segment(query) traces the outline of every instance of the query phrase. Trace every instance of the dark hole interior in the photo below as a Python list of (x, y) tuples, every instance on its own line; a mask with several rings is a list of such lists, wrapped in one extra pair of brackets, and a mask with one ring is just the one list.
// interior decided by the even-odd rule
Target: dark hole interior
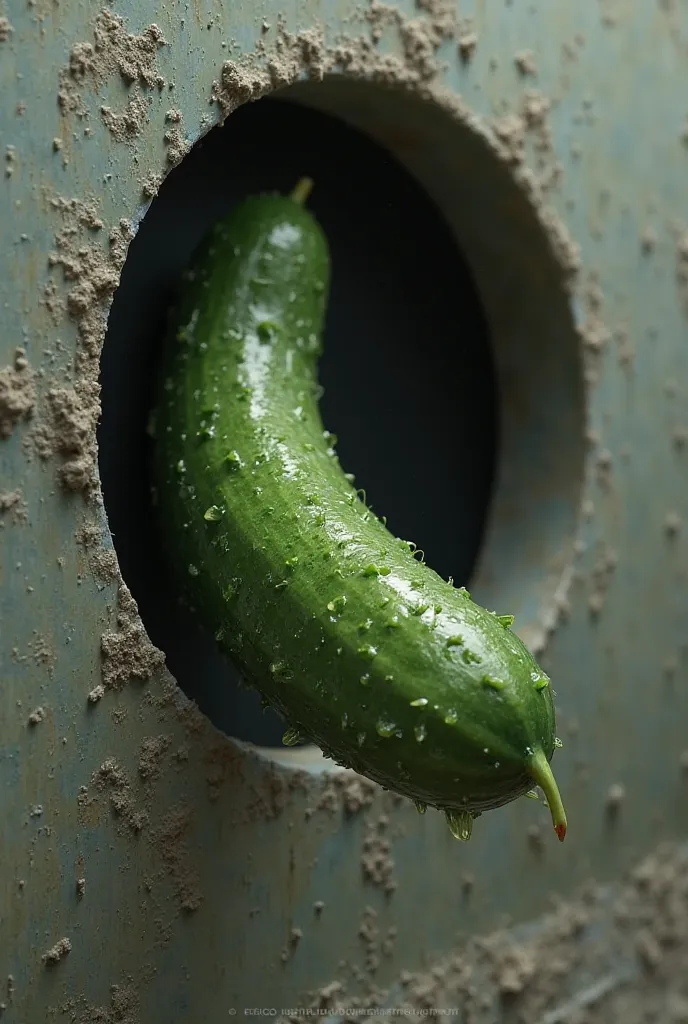
[(279, 746), (284, 725), (275, 713), (261, 710), (257, 694), (237, 686), (237, 673), (176, 598), (167, 578), (166, 557), (159, 544), (150, 492), (150, 440), (146, 434), (152, 384), (168, 306), (179, 275), (194, 248), (213, 221), (248, 194), (265, 190), (289, 191), (301, 176), (310, 175), (316, 184), (309, 204), (329, 237), (332, 259), (332, 289), (320, 372), (324, 393), (321, 406), (326, 427), (338, 435), (340, 460), (394, 533), (417, 543), (434, 569), (460, 583), (468, 583), (479, 553), (492, 485), (496, 459), (497, 399), (487, 329), (470, 273), (440, 212), (420, 186), (386, 150), (339, 119), (284, 100), (264, 99), (236, 111), (222, 128), (212, 130), (167, 178), (133, 241), (110, 316), (101, 365), (102, 418), (99, 430), (100, 469), (106, 510), (121, 568), (153, 642), (166, 652), (169, 666), (183, 690), (224, 733), (262, 745)]

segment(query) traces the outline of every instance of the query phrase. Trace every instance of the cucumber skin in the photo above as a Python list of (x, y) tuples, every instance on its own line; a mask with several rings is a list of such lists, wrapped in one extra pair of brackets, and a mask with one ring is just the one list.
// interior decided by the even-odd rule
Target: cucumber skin
[[(318, 411), (317, 359), (329, 285), (329, 254), (324, 234), (309, 212), (289, 198), (269, 195), (247, 199), (209, 232), (184, 278), (165, 347), (156, 396), (155, 477), (161, 533), (180, 592), (245, 677), (294, 729), (338, 762), (417, 802), (476, 815), (518, 798), (534, 786), (529, 764), (534, 752), (542, 751), (549, 762), (555, 749), (555, 720), (551, 686), (523, 642), (499, 620), (416, 559), (410, 545), (392, 536), (360, 498), (343, 473)], [(224, 510), (218, 522), (203, 518), (212, 507)]]

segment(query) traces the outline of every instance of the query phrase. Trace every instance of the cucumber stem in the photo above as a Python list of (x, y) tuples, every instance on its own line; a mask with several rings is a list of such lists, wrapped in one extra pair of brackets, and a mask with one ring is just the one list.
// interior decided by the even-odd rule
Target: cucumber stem
[(290, 194), (290, 199), (302, 206), (307, 200), (312, 190), (314, 184), (312, 179), (304, 176), (297, 184)]
[(554, 829), (560, 841), (564, 841), (567, 830), (567, 819), (561, 796), (556, 781), (549, 763), (543, 751), (539, 749), (530, 759), (529, 768), (532, 778), (540, 786), (544, 793), (551, 813)]

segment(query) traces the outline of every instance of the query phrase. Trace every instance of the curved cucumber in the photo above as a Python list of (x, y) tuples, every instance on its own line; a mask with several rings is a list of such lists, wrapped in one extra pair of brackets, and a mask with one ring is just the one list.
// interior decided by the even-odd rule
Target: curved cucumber
[(318, 407), (317, 359), (329, 285), (329, 253), (322, 231), (303, 205), (310, 183), (301, 182), (291, 197), (268, 195), (246, 199), (208, 233), (184, 278), (164, 355), (156, 401), (156, 480), (161, 529), (182, 593), (249, 682), (290, 724), (284, 742), (308, 738), (336, 761), (416, 801), (420, 811), (428, 804), (444, 810), (455, 836), (469, 838), (473, 817), (525, 794), (536, 783), (544, 790), (559, 839), (565, 838), (566, 818), (549, 763), (557, 743), (551, 685), (511, 626), (512, 618), (489, 613), (419, 560), (412, 544), (393, 537), (350, 484), (335, 455), (335, 438), (324, 430)]

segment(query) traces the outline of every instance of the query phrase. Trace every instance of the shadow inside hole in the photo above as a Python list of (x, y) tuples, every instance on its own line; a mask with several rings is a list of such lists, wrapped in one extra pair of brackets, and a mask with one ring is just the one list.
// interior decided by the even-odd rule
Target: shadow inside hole
[(333, 116), (280, 100), (265, 99), (237, 110), (222, 127), (211, 131), (167, 178), (133, 240), (111, 312), (101, 364), (102, 417), (99, 429), (99, 459), (105, 506), (120, 566), (153, 642), (166, 652), (168, 665), (184, 691), (222, 732), (264, 746), (279, 746), (284, 725), (274, 712), (262, 711), (257, 694), (238, 686), (238, 675), (211, 638), (176, 600), (158, 538), (150, 493), (150, 440), (146, 433), (154, 376), (169, 305), (180, 273), (210, 224), (246, 195), (265, 190), (289, 191), (301, 176), (310, 175), (316, 183), (309, 205), (327, 233), (332, 255), (332, 286), (320, 372), (324, 393), (321, 405), (325, 426), (337, 434), (341, 466), (355, 476), (377, 514), (385, 514), (392, 532), (417, 543), (434, 569), (459, 584), (468, 583), (479, 553), (495, 470), (497, 423), (495, 384), (486, 326), (469, 271), (439, 211), (419, 185), (385, 149)]

